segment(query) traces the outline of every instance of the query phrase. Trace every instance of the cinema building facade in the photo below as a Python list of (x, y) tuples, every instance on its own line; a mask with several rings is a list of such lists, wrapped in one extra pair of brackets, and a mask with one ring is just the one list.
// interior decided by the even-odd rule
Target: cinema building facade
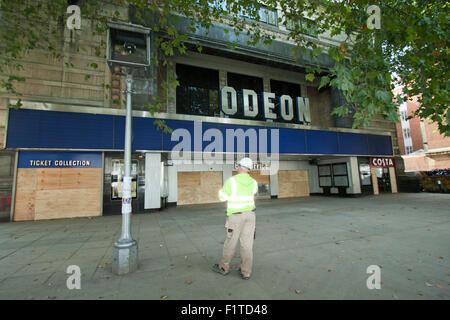
[[(133, 96), (132, 213), (143, 213), (173, 205), (186, 205), (218, 202), (217, 194), (224, 181), (236, 172), (235, 163), (243, 151), (256, 159), (252, 175), (259, 183), (258, 199), (306, 197), (312, 194), (343, 195), (358, 195), (397, 192), (396, 171), (398, 147), (394, 124), (380, 118), (374, 119), (369, 127), (351, 130), (352, 119), (335, 117), (329, 113), (342, 104), (342, 94), (330, 88), (318, 89), (318, 81), (310, 82), (305, 79), (306, 67), (314, 65), (326, 70), (333, 65), (324, 52), (314, 64), (305, 56), (300, 63), (292, 58), (293, 44), (283, 40), (287, 29), (275, 20), (266, 20), (265, 26), (281, 36), (269, 45), (246, 46), (245, 34), (237, 39), (217, 23), (209, 33), (201, 31), (191, 34), (188, 43), (191, 50), (187, 54), (173, 57), (167, 67), (155, 67), (151, 77), (135, 78), (136, 92)], [(10, 205), (2, 211), (2, 220), (17, 221), (120, 214), (125, 118), (124, 101), (124, 78), (111, 72), (105, 59), (76, 49), (83, 45), (92, 46), (99, 40), (91, 37), (88, 24), (74, 34), (66, 30), (63, 59), (49, 58), (42, 51), (28, 55), (23, 74), (28, 80), (22, 88), (22, 105), (21, 109), (6, 108), (18, 98), (12, 96), (0, 99), (4, 121), (4, 148), (1, 153), (3, 166), (6, 193), (10, 192)], [(160, 111), (152, 115), (143, 106), (152, 91), (167, 100)], [(176, 73), (180, 85), (166, 93), (160, 84), (172, 72)], [(326, 46), (337, 45), (336, 41), (328, 37), (305, 32), (305, 36)], [(173, 133), (165, 133), (154, 124), (155, 119), (164, 120)], [(233, 51), (226, 46), (235, 39), (241, 44)], [(98, 70), (87, 69), (86, 65), (93, 62), (98, 63)], [(126, 10), (120, 13), (133, 21), (133, 13)], [(204, 47), (200, 54), (195, 47), (199, 42)], [(217, 152), (213, 160), (209, 157), (213, 149)], [(180, 17), (180, 29), (187, 22)], [(179, 149), (188, 151), (180, 158)], [(151, 45), (152, 55), (158, 54)], [(257, 157), (263, 152), (267, 157)]]

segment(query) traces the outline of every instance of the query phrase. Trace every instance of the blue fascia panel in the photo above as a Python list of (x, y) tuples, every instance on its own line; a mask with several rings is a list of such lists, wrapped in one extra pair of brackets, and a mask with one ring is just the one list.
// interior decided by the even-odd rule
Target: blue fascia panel
[(96, 115), (79, 113), (65, 112), (45, 111), (22, 109), (10, 109), (9, 113), (7, 143), (6, 148), (47, 148), (70, 149), (112, 149), (113, 125), (112, 127), (113, 117), (106, 115)]
[(367, 137), (365, 134), (343, 133), (338, 133), (339, 143), (339, 154), (358, 155), (369, 155), (369, 152), (367, 142)]
[(368, 134), (367, 137), (369, 153), (371, 155), (381, 155), (392, 156), (393, 154), (391, 137), (389, 136), (385, 136)]
[(307, 154), (339, 154), (338, 133), (329, 131), (308, 130), (306, 131), (307, 141)]
[[(256, 135), (258, 140), (257, 146), (249, 145), (249, 139), (245, 138), (245, 152), (254, 151), (272, 153), (272, 138), (279, 137), (279, 154), (286, 154), (387, 155), (392, 155), (392, 144), (390, 136), (385, 136), (351, 133), (341, 133), (329, 131), (280, 128), (272, 128), (256, 126), (189, 121), (185, 120), (165, 120), (166, 124), (175, 132), (167, 135), (157, 128), (153, 118), (141, 118), (133, 117), (133, 129), (132, 150), (140, 150), (171, 151), (181, 140), (172, 141), (176, 133), (181, 133), (189, 138), (190, 150), (202, 151), (209, 145), (214, 142), (215, 134), (221, 133), (222, 139), (222, 152), (226, 152), (227, 136), (239, 130), (248, 135)], [(21, 109), (10, 109), (8, 125), (7, 148), (31, 148), (123, 150), (125, 123), (125, 116), (119, 116)], [(267, 150), (260, 150), (260, 140), (262, 136), (267, 136), (266, 145)], [(233, 152), (237, 152), (238, 139), (234, 137), (234, 145)], [(209, 132), (213, 137), (211, 141), (204, 139)]]

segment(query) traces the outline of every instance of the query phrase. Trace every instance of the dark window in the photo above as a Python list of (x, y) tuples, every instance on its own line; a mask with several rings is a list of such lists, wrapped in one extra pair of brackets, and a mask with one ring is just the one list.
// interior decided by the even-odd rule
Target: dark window
[(311, 19), (303, 18), (299, 19), (287, 18), (286, 21), (285, 25), (287, 29), (292, 31), (296, 29), (297, 25), (298, 27), (300, 32), (307, 35), (313, 37), (317, 37), (318, 36), (316, 23), (312, 20)]
[(347, 163), (335, 163), (337, 164), (325, 165), (318, 165), (319, 183), (319, 187), (348, 187), (349, 185), (347, 169)]
[(336, 187), (348, 187), (349, 185), (347, 169), (347, 164), (345, 163), (339, 163), (335, 164), (332, 164), (333, 170), (333, 185)]
[(243, 102), (242, 89), (248, 89), (253, 90), (257, 93), (258, 97), (258, 115), (251, 119), (259, 120), (263, 120), (262, 100), (263, 84), (263, 79), (261, 78), (250, 76), (232, 73), (228, 73), (227, 78), (227, 82), (228, 86), (233, 88), (236, 90), (237, 98), (237, 113), (229, 117), (234, 118), (244, 118), (243, 113)]
[(212, 116), (219, 117), (220, 115), (219, 104), (219, 74), (217, 70), (213, 70), (185, 65), (181, 64), (177, 64), (176, 68), (177, 78), (180, 84), (176, 90), (176, 109), (178, 114), (185, 114), (205, 116)]
[(332, 187), (333, 183), (332, 180), (331, 165), (320, 165), (318, 166), (319, 182), (319, 186), (322, 187)]
[[(259, 22), (261, 22), (276, 26), (277, 26), (278, 22), (277, 10), (273, 10), (268, 8), (264, 6), (262, 6), (259, 10), (257, 14), (259, 18)], [(254, 20), (254, 16), (250, 16), (250, 14), (243, 10), (242, 9), (240, 15)]]
[(298, 84), (274, 80), (270, 80), (271, 92), (275, 94), (276, 98), (275, 102), (275, 107), (273, 110), (277, 115), (275, 122), (286, 122), (281, 117), (279, 111), (279, 97), (283, 95), (288, 95), (292, 98), (293, 104), (294, 118), (288, 123), (300, 123), (298, 120), (298, 113), (296, 107), (296, 98), (301, 96), (300, 84)]

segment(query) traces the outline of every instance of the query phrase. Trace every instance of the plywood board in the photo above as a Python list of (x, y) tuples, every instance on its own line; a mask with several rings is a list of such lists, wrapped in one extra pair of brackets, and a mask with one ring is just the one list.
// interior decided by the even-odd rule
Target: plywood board
[[(261, 171), (252, 171), (249, 173), (252, 178), (256, 180), (258, 184), (270, 184), (270, 175), (264, 175), (259, 172)], [(233, 170), (232, 175), (236, 175), (238, 172)]]
[(93, 216), (98, 216), (100, 212), (100, 203), (99, 199), (101, 198), (100, 190), (92, 189), (67, 189), (63, 190), (39, 190), (36, 192), (35, 209), (35, 220), (44, 219), (67, 218)]
[(31, 190), (17, 189), (16, 191), (14, 211), (13, 221), (27, 221), (35, 219), (35, 190)]
[(201, 192), (199, 199), (200, 203), (210, 203), (221, 202), (218, 198), (218, 193), (222, 186), (222, 172), (201, 172), (201, 184), (200, 188)]
[(23, 168), (18, 168), (17, 175), (15, 202), (13, 220), (16, 221), (20, 221), (35, 220), (35, 194), (37, 173), (37, 169)]
[(310, 192), (309, 189), (309, 185), (308, 170), (279, 170), (278, 173), (278, 190), (279, 188), (278, 198), (300, 197), (309, 196)]
[(96, 189), (100, 187), (102, 176), (101, 178), (102, 173), (101, 169), (97, 168), (69, 168), (61, 170), (61, 176), (60, 185), (59, 189), (75, 189), (80, 188), (87, 189), (89, 188)]
[(102, 172), (102, 168), (18, 168), (18, 174), (14, 218), (15, 221), (47, 219), (66, 218), (90, 216), (99, 216), (101, 211), (100, 205), (102, 196), (101, 192)]
[(36, 169), (28, 168), (18, 168), (17, 177), (17, 190), (35, 190), (36, 188), (36, 183), (37, 171)]
[(219, 202), (218, 193), (222, 186), (222, 171), (204, 171), (202, 172), (178, 172), (178, 199), (177, 201), (178, 205), (193, 204), (210, 203)]
[(56, 168), (49, 168), (45, 169), (35, 169), (37, 172), (37, 190), (51, 190), (58, 189), (60, 188), (61, 178), (61, 170), (63, 170), (64, 169)]

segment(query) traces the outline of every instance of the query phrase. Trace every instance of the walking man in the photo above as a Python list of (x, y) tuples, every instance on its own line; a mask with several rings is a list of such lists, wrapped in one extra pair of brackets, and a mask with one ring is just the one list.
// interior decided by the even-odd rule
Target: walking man
[(227, 217), (225, 226), (227, 233), (226, 239), (224, 243), (222, 259), (220, 263), (213, 266), (213, 270), (224, 275), (228, 274), (230, 270), (230, 264), (235, 252), (238, 241), (240, 242), (241, 265), (240, 269), (241, 277), (246, 280), (250, 279), (253, 263), (253, 244), (255, 233), (255, 209), (254, 196), (258, 190), (258, 183), (248, 174), (254, 165), (250, 158), (244, 158), (239, 161), (238, 174), (227, 179), (219, 193), (219, 199), (222, 201), (227, 201)]

